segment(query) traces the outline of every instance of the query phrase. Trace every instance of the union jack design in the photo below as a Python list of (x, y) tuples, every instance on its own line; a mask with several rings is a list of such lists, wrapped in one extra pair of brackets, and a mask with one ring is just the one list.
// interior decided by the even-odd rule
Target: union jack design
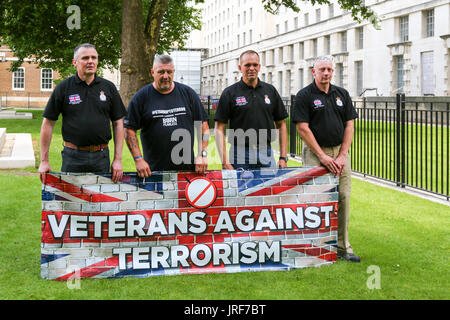
[(246, 100), (245, 96), (239, 96), (241, 97), (237, 97), (236, 100), (236, 105), (238, 106), (242, 106), (247, 104), (247, 100)]
[(77, 104), (81, 103), (81, 99), (79, 95), (80, 94), (73, 94), (75, 95), (70, 95), (69, 98), (69, 104)]
[(75, 277), (108, 278), (132, 276), (137, 277), (193, 273), (219, 273), (251, 271), (284, 270), (329, 264), (336, 261), (338, 180), (321, 167), (303, 167), (299, 168), (265, 169), (246, 171), (232, 170), (208, 171), (204, 176), (213, 182), (217, 190), (214, 201), (209, 207), (200, 209), (193, 207), (186, 198), (185, 191), (188, 184), (199, 175), (189, 172), (153, 172), (151, 178), (141, 179), (134, 173), (126, 173), (119, 184), (112, 183), (110, 174), (101, 174), (48, 173), (42, 188), (41, 278), (66, 281)]

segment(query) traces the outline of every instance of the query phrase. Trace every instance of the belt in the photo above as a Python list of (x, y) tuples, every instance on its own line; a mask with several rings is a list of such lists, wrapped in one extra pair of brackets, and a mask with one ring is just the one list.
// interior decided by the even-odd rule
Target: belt
[(108, 144), (93, 145), (87, 146), (77, 146), (69, 142), (64, 142), (64, 146), (69, 148), (81, 151), (97, 152), (102, 150), (108, 148)]

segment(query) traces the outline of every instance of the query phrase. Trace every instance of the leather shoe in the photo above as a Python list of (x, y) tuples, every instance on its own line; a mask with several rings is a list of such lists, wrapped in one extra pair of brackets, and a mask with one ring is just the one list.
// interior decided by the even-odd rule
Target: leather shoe
[(343, 254), (338, 254), (338, 258), (351, 262), (357, 262), (359, 263), (361, 259), (360, 258), (360, 257), (355, 255), (352, 253), (341, 253)]

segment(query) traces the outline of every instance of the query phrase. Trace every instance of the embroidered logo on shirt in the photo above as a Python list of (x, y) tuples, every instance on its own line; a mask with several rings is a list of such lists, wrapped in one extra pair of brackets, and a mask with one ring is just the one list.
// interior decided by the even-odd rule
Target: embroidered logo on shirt
[(324, 107), (324, 106), (321, 100), (320, 99), (316, 99), (315, 101), (314, 99), (314, 107), (317, 108)]
[(238, 106), (242, 106), (247, 104), (248, 103), (245, 97), (246, 96), (240, 96), (242, 97), (237, 97), (236, 100), (236, 105)]
[(73, 94), (75, 95), (70, 95), (69, 98), (69, 104), (78, 104), (82, 102), (81, 98), (80, 98), (79, 94)]
[(107, 99), (104, 93), (104, 91), (100, 91), (100, 96), (99, 97), (101, 101), (106, 101)]
[(271, 102), (268, 96), (268, 95), (263, 96), (265, 97), (265, 102), (266, 104), (270, 104)]
[(343, 106), (343, 103), (341, 99), (339, 98), (341, 97), (337, 97), (336, 100), (336, 104), (341, 107)]

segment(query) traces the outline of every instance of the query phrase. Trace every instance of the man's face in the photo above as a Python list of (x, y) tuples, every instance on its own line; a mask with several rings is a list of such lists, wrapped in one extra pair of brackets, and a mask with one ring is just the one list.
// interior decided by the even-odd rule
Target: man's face
[(312, 70), (316, 83), (324, 85), (330, 84), (333, 74), (334, 71), (332, 62), (330, 61), (318, 61)]
[(84, 77), (92, 75), (96, 73), (98, 64), (98, 56), (97, 51), (93, 48), (85, 47), (81, 47), (78, 51), (77, 58), (72, 61), (77, 70), (79, 76)]
[(174, 84), (173, 82), (174, 72), (175, 71), (174, 67), (172, 63), (168, 63), (170, 64), (158, 64), (154, 65), (153, 69), (151, 70), (154, 81), (155, 88), (162, 93), (167, 92), (171, 90)]
[(259, 62), (259, 58), (257, 54), (252, 53), (250, 54), (246, 54), (242, 56), (241, 61), (239, 66), (239, 70), (241, 71), (244, 82), (248, 82), (251, 83), (257, 80), (259, 71), (260, 71), (261, 66)]

